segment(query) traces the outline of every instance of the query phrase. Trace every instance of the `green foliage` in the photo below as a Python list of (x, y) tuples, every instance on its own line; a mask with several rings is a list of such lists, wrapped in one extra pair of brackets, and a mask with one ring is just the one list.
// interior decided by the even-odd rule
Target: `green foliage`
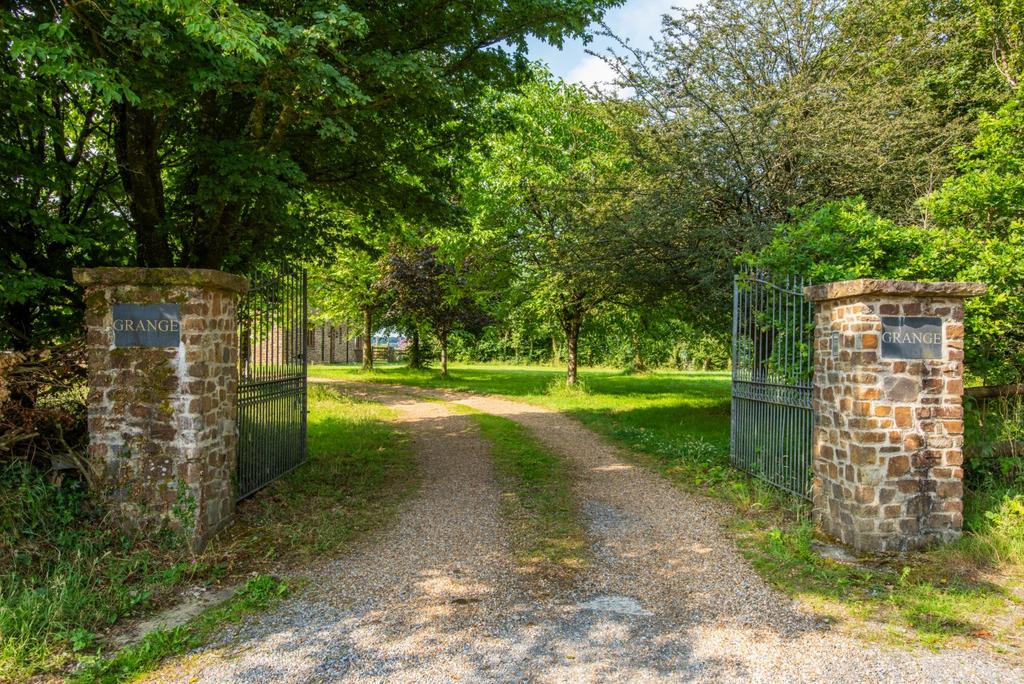
[(979, 477), (990, 483), (1011, 483), (1020, 478), (1024, 483), (1024, 465), (1013, 448), (999, 449), (1002, 444), (1008, 447), (1017, 443), (1024, 445), (1024, 403), (1013, 397), (996, 398), (980, 401), (967, 397), (965, 401), (965, 440), (970, 446), (968, 452), (977, 466), (967, 470), (968, 477)]
[(751, 265), (767, 268), (777, 273), (802, 275), (814, 282), (826, 282), (863, 277), (872, 277), (905, 279), (919, 277), (920, 259), (930, 249), (940, 233), (919, 228), (901, 226), (870, 211), (862, 198), (827, 203), (820, 207), (797, 211), (790, 223), (779, 225), (772, 241), (750, 261)]
[(988, 284), (988, 292), (983, 296), (965, 302), (965, 362), (970, 372), (984, 384), (1019, 382), (1024, 376), (1024, 333), (1019, 322), (1024, 319), (1024, 222), (1018, 219), (1005, 238), (987, 237), (966, 226), (949, 229), (935, 246), (934, 257), (930, 264), (939, 268), (924, 270), (925, 279), (978, 281)]
[[(532, 300), (534, 309), (559, 326), (574, 350), (584, 317), (614, 293), (615, 285), (609, 275), (614, 272), (605, 242), (612, 228), (608, 195), (590, 190), (618, 184), (631, 163), (614, 131), (582, 90), (554, 80), (543, 71), (517, 95), (497, 100), (496, 109), (512, 126), (489, 137), (478, 155), (476, 176), (469, 179), (466, 202), (475, 217), (478, 233), (491, 244), (499, 259), (512, 265), (511, 284), (523, 300)], [(575, 381), (575, 360), (569, 361), (571, 381)]]
[[(595, 308), (580, 336), (578, 355), (582, 365), (616, 367), (638, 372), (663, 368), (702, 370), (719, 370), (727, 367), (730, 359), (730, 339), (727, 332), (694, 321), (693, 309), (678, 306), (672, 298), (653, 304), (608, 304)], [(505, 313), (504, 305), (492, 298), (488, 302), (494, 321), (479, 338), (460, 337), (452, 347), (451, 358), (467, 362), (537, 363), (557, 363), (561, 362), (560, 334), (555, 323), (544, 319), (530, 301)]]
[(451, 222), (458, 214), (453, 203), (457, 162), (480, 136), (479, 99), (486, 90), (508, 91), (526, 77), (526, 36), (558, 44), (567, 36), (577, 36), (611, 4), (603, 0), (545, 0), (517, 5), (491, 0), (441, 13), (427, 0), (402, 3), (299, 1), (118, 0), (102, 3), (56, 3), (26, 0), (0, 11), (0, 35), (9, 48), (0, 60), (0, 186), (0, 225), (9, 238), (0, 247), (0, 345), (27, 347), (69, 335), (80, 319), (79, 291), (71, 282), (71, 267), (95, 265), (199, 266), (239, 271), (264, 262), (299, 257), (329, 258), (350, 239), (350, 226), (394, 235), (403, 221)]
[[(984, 521), (971, 527), (978, 532), (979, 538), (995, 563), (1015, 563), (1019, 566), (1024, 560), (1024, 487), (1017, 487), (1016, 493), (1006, 492), (999, 492), (1003, 496), (993, 496), (994, 502), (983, 511)], [(990, 496), (994, 493), (985, 492)]]
[[(845, 221), (840, 233), (854, 242), (830, 241), (827, 234), (795, 236), (825, 257), (823, 266), (811, 265), (825, 276), (853, 271), (908, 271), (900, 261), (923, 237), (894, 226), (933, 225), (929, 209), (917, 200), (958, 171), (958, 151), (977, 133), (980, 115), (994, 112), (1014, 94), (1021, 62), (1019, 2), (923, 0), (776, 3), (770, 0), (715, 0), (694, 7), (675, 10), (666, 19), (660, 41), (648, 52), (622, 51), (626, 57), (613, 60), (623, 85), (632, 86), (645, 106), (644, 123), (627, 136), (650, 181), (634, 209), (647, 225), (663, 226), (678, 254), (669, 288), (717, 312), (727, 312), (735, 258), (746, 252), (757, 252), (770, 242), (777, 223)], [(699, 317), (695, 311), (687, 320), (707, 330), (726, 330), (726, 314)], [(870, 238), (875, 220), (892, 224), (878, 226), (889, 243), (880, 245)], [(844, 202), (817, 217), (813, 213), (833, 202)], [(896, 248), (893, 259), (877, 252)]]
[(901, 226), (872, 212), (863, 200), (843, 200), (797, 211), (791, 223), (780, 224), (771, 243), (750, 260), (751, 264), (767, 267), (779, 273), (801, 274), (816, 282), (863, 277), (948, 281), (955, 280), (987, 282), (989, 290), (985, 296), (965, 302), (965, 361), (972, 374), (992, 384), (1024, 378), (1024, 334), (1018, 322), (1024, 319), (1024, 180), (1024, 115), (1018, 98), (1005, 104), (996, 115), (982, 115), (975, 143), (961, 153), (960, 173), (948, 179), (937, 191), (920, 200), (933, 218), (933, 227)]
[(969, 227), (977, 238), (1005, 238), (1014, 233), (1020, 234), (1024, 208), (1024, 92), (1020, 92), (995, 113), (982, 113), (978, 123), (978, 133), (970, 147), (963, 152), (957, 175), (945, 181), (941, 188), (923, 199), (923, 205), (928, 209), (937, 225), (948, 228)]

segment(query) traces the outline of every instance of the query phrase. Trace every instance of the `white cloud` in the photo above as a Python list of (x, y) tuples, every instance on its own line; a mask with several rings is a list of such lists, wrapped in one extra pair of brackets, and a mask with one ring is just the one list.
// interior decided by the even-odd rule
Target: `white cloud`
[[(608, 48), (617, 48), (615, 41), (603, 36), (596, 36), (591, 44), (585, 45), (578, 39), (568, 40), (561, 50), (534, 39), (530, 40), (530, 55), (548, 64), (552, 72), (566, 80), (590, 87), (595, 85), (616, 90), (620, 96), (628, 97), (631, 91), (614, 88), (611, 84), (614, 80), (614, 71), (599, 58), (589, 54), (587, 50), (603, 55)], [(623, 4), (608, 11), (605, 16), (605, 22), (614, 33), (634, 47), (644, 49), (651, 48), (651, 38), (657, 39), (660, 35), (662, 14), (676, 14), (672, 7), (692, 7), (700, 0), (626, 0)], [(598, 32), (599, 27), (595, 25), (590, 28)]]
[(587, 86), (601, 85), (606, 86), (612, 83), (615, 79), (615, 73), (611, 66), (602, 59), (593, 55), (586, 55), (577, 65), (572, 68), (565, 80)]
[(628, 39), (633, 43), (646, 47), (649, 43), (649, 37), (658, 38), (661, 30), (661, 19), (664, 14), (675, 15), (674, 7), (692, 7), (696, 4), (696, 0), (628, 0), (626, 3), (609, 11), (605, 18), (605, 22), (616, 34)]

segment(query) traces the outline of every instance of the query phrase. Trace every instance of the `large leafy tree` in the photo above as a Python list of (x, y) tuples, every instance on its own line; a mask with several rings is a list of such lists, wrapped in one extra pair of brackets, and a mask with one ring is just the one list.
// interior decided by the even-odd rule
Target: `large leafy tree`
[(534, 308), (558, 323), (565, 338), (568, 385), (576, 384), (579, 341), (586, 317), (597, 307), (621, 294), (618, 244), (625, 238), (621, 228), (633, 196), (630, 175), (634, 164), (615, 128), (602, 116), (603, 112), (583, 91), (542, 74), (518, 93), (497, 103), (497, 114), (512, 126), (489, 137), (477, 157), (476, 172), (467, 185), (466, 202), (475, 214), (479, 234), (496, 248), (500, 259), (512, 265), (514, 289), (526, 293), (535, 303)]
[[(443, 378), (448, 376), (449, 342), (453, 333), (461, 330), (477, 335), (488, 322), (488, 318), (479, 302), (475, 299), (471, 279), (472, 264), (466, 260), (456, 265), (440, 259), (436, 245), (412, 250), (407, 249), (389, 256), (383, 283), (392, 295), (391, 319), (399, 321), (407, 321), (414, 336), (418, 337), (421, 330), (428, 330), (436, 337), (440, 352), (440, 373)], [(415, 353), (419, 354), (419, 340), (417, 339)]]
[(98, 88), (87, 87), (76, 80), (74, 67), (60, 68), (37, 54), (31, 42), (38, 36), (44, 38), (62, 29), (45, 24), (47, 15), (33, 12), (23, 5), (0, 13), (0, 40), (9, 48), (0, 55), (0, 182), (0, 326), (0, 348), (26, 349), (39, 339), (51, 339), (66, 329), (79, 310), (80, 293), (71, 282), (71, 267), (81, 265), (124, 263), (130, 256), (126, 227), (117, 214), (124, 209), (118, 186), (117, 167), (104, 146), (112, 131), (112, 118), (104, 100), (102, 76), (97, 75)]
[[(611, 3), (600, 0), (534, 0), (522, 3), (478, 0), (439, 4), (425, 0), (399, 3), (314, 0), (112, 0), (106, 3), (21, 0), (3, 9), (2, 28), (9, 53), (4, 58), (4, 148), (25, 147), (64, 127), (46, 170), (35, 171), (39, 150), (8, 159), (4, 186), (34, 175), (47, 200), (36, 200), (31, 188), (21, 188), (25, 216), (39, 207), (57, 220), (32, 218), (35, 238), (2, 247), (8, 269), (52, 259), (39, 244), (67, 244), (66, 261), (77, 263), (126, 260), (145, 266), (183, 265), (239, 270), (270, 256), (302, 256), (331, 236), (314, 233), (326, 225), (306, 220), (307, 208), (325, 198), (342, 203), (352, 214), (386, 229), (406, 217), (437, 220), (451, 212), (451, 190), (460, 153), (477, 134), (474, 102), (485, 88), (509, 88), (525, 75), (525, 38), (532, 34), (557, 45), (566, 35), (577, 35)], [(21, 287), (5, 298), (4, 308), (23, 304), (32, 287)], [(38, 271), (40, 278), (67, 281), (66, 268)], [(75, 244), (61, 242), (71, 232)]]
[(775, 224), (788, 219), (790, 209), (859, 195), (873, 213), (900, 223), (928, 222), (927, 207), (916, 202), (956, 170), (956, 150), (971, 140), (979, 112), (994, 110), (1010, 93), (1008, 83), (991, 57), (996, 53), (1005, 64), (1015, 64), (1019, 33), (1004, 2), (945, 0), (848, 0), (802, 0), (780, 3), (769, 0), (711, 0), (695, 7), (678, 9), (665, 17), (661, 40), (648, 52), (625, 51), (616, 62), (624, 85), (630, 85), (648, 110), (645, 149), (659, 195), (649, 206), (653, 219), (673, 224), (677, 239), (688, 245), (678, 282), (716, 309), (726, 312), (735, 257), (765, 245)]

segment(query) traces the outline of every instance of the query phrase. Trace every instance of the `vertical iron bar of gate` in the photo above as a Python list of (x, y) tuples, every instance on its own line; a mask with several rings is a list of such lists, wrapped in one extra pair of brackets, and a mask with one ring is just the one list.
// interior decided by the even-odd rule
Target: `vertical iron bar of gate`
[(238, 498), (244, 498), (303, 463), (306, 457), (308, 344), (307, 279), (305, 272), (283, 269), (278, 272), (259, 275), (253, 278), (253, 286), (240, 303), (240, 339), (246, 342), (239, 365), (239, 438), (237, 466)]
[[(732, 386), (735, 387), (739, 365), (737, 361), (739, 357), (739, 311), (742, 307), (742, 303), (739, 298), (739, 285), (740, 273), (736, 273), (732, 278)], [(732, 396), (732, 418), (729, 433), (730, 455), (734, 463), (736, 459), (736, 441), (738, 437), (736, 426), (740, 423), (736, 419), (739, 409), (739, 403), (734, 390)]]
[(304, 268), (301, 274), (302, 284), (302, 300), (301, 304), (302, 312), (301, 348), (302, 354), (302, 381), (301, 446), (300, 463), (305, 461), (307, 456), (308, 408), (308, 341), (307, 337), (308, 323), (308, 307), (307, 274)]

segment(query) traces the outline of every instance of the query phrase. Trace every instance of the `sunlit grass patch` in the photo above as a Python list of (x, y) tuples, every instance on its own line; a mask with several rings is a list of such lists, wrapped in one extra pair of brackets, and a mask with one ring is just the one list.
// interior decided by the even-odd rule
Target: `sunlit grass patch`
[(283, 564), (294, 564), (341, 552), (356, 534), (378, 527), (389, 516), (395, 504), (410, 492), (414, 484), (414, 464), (408, 438), (393, 425), (394, 412), (380, 404), (346, 397), (330, 387), (312, 384), (309, 389), (308, 461), (296, 470), (240, 504), (236, 524), (216, 540), (217, 545), (232, 547), (234, 554), (269, 571)]

